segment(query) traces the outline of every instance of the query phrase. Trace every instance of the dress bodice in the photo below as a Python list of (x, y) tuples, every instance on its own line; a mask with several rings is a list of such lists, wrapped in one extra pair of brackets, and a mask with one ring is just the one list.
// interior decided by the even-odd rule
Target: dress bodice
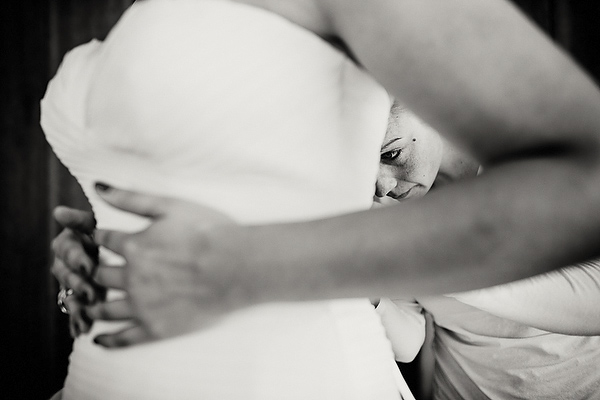
[(244, 223), (283, 221), (323, 216), (370, 207), (389, 102), (386, 92), (373, 80), (344, 55), (313, 34), (273, 14), (247, 6), (223, 1), (189, 1), (153, 0), (137, 3), (128, 10), (103, 43), (95, 41), (71, 51), (47, 92), (42, 122), (49, 141), (58, 155), (81, 182), (94, 207), (99, 224), (105, 225), (104, 210), (90, 188), (88, 175), (119, 187), (188, 199), (216, 207)]
[[(214, 207), (244, 224), (302, 220), (370, 208), (381, 141), (385, 132), (389, 103), (387, 93), (368, 75), (346, 57), (317, 36), (269, 12), (226, 1), (206, 0), (148, 0), (134, 3), (103, 42), (93, 41), (68, 53), (42, 101), (42, 126), (55, 153), (81, 184), (92, 205), (99, 227), (129, 231), (141, 230), (147, 221), (107, 206), (94, 192), (93, 183), (100, 180), (116, 187), (187, 200)], [(90, 340), (101, 331), (115, 329), (114, 324), (96, 323), (90, 335), (82, 335), (75, 341), (64, 392), (64, 398), (159, 399), (282, 399), (397, 399), (399, 393), (393, 378), (391, 349), (377, 315), (366, 298), (334, 301), (262, 305), (231, 315), (215, 327), (178, 338), (122, 350), (105, 351)]]

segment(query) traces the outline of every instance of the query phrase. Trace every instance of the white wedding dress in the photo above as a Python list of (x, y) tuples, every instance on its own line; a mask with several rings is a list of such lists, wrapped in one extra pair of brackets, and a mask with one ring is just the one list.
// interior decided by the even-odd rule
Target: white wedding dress
[[(274, 14), (259, 9), (226, 1), (176, 0), (147, 0), (135, 3), (123, 16), (104, 42), (94, 41), (75, 48), (66, 56), (43, 101), (41, 123), (53, 150), (79, 181), (93, 207), (99, 227), (129, 231), (143, 230), (147, 220), (116, 210), (101, 201), (92, 188), (97, 180), (121, 188), (198, 202), (223, 211), (242, 224), (305, 220), (370, 208), (381, 146), (390, 105), (386, 91), (349, 59), (320, 38)], [(209, 329), (173, 339), (111, 351), (91, 342), (98, 333), (117, 330), (121, 324), (96, 322), (91, 333), (75, 340), (63, 393), (63, 399), (303, 399), (383, 400), (400, 398), (399, 386), (404, 387), (394, 364), (391, 348), (376, 312), (366, 298), (328, 301), (258, 305), (233, 314)]]

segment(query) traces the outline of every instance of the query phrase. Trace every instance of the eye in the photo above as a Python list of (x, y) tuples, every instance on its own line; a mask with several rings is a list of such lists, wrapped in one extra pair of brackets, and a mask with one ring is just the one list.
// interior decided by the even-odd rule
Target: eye
[(386, 160), (388, 161), (396, 159), (401, 153), (401, 150), (397, 149), (398, 150), (392, 150), (381, 154), (381, 160)]

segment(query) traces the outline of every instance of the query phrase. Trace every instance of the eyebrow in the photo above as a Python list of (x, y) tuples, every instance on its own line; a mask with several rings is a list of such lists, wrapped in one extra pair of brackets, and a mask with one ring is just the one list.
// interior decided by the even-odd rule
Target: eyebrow
[(398, 138), (391, 139), (390, 141), (384, 144), (381, 148), (382, 151), (392, 144), (397, 141), (402, 139), (402, 137), (398, 137)]

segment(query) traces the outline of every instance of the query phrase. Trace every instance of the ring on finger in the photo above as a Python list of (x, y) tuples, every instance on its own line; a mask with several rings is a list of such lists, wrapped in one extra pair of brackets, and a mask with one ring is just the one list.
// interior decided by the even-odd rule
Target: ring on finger
[(57, 304), (60, 310), (63, 314), (69, 314), (69, 310), (66, 306), (65, 301), (67, 297), (74, 294), (74, 292), (72, 288), (67, 289), (63, 287), (62, 286), (58, 293), (57, 298)]

